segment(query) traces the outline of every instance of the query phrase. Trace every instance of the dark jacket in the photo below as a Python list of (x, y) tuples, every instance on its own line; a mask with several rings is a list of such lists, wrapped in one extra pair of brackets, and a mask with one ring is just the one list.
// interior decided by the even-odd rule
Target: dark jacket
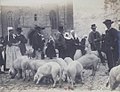
[[(98, 50), (100, 49), (100, 43), (101, 37), (99, 32), (98, 31), (92, 32), (94, 31), (90, 32), (88, 39), (89, 43), (93, 45), (94, 45), (95, 49)], [(95, 39), (96, 39), (96, 40), (95, 41)]]
[(75, 44), (73, 39), (65, 39), (66, 43), (66, 57), (72, 57), (70, 58), (74, 59), (75, 49)]
[(52, 39), (51, 41), (47, 43), (47, 47), (45, 52), (47, 56), (48, 57), (52, 59), (54, 57), (56, 57), (56, 53), (55, 48), (53, 44), (53, 43)]
[(43, 50), (44, 44), (44, 40), (43, 35), (37, 32), (36, 31), (33, 35), (32, 44), (33, 49), (38, 50), (38, 49)]
[(62, 36), (64, 35), (60, 33), (59, 36), (58, 40), (56, 42), (56, 48), (61, 47), (65, 48), (66, 50), (66, 45), (64, 36)]
[(24, 35), (20, 34), (21, 35), (17, 35), (16, 38), (19, 42), (20, 41), (19, 47), (22, 55), (24, 55), (26, 52), (26, 48), (25, 44), (27, 43), (27, 40)]
[[(116, 65), (116, 61), (118, 61), (119, 55), (118, 41), (119, 37), (118, 39), (118, 31), (116, 29), (112, 28), (110, 30), (106, 30), (105, 41), (105, 51), (106, 49), (105, 53), (106, 51), (107, 56), (109, 59), (109, 60), (113, 59), (114, 63), (114, 65)], [(111, 51), (111, 54), (109, 54), (110, 52)], [(113, 61), (108, 61), (111, 62)], [(112, 48), (113, 49), (111, 49), (111, 48)]]

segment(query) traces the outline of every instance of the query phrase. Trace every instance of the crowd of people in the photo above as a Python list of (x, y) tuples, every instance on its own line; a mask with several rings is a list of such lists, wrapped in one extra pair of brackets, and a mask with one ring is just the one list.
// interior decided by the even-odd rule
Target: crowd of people
[[(57, 49), (59, 53), (58, 57), (62, 58), (69, 57), (74, 60), (74, 56), (77, 49), (81, 50), (82, 55), (85, 55), (86, 53), (86, 44), (87, 36), (85, 36), (80, 40), (77, 36), (74, 30), (68, 31), (70, 32), (65, 32), (63, 26), (60, 26), (58, 29), (59, 32), (58, 33), (56, 39), (53, 39), (52, 35), (51, 37), (50, 35), (49, 40), (46, 41), (43, 34), (42, 35), (42, 30), (46, 29), (45, 28), (37, 26), (35, 26), (34, 30), (28, 35), (29, 41), (29, 45), (31, 45), (33, 49), (33, 51), (32, 58), (36, 58), (38, 52), (39, 53), (41, 54), (41, 59), (43, 59), (46, 57), (50, 58), (51, 59), (55, 57), (57, 57), (56, 50)], [(96, 24), (92, 24), (91, 27), (92, 31), (89, 33), (88, 38), (89, 43), (92, 51), (98, 51), (100, 59), (103, 64), (105, 63), (105, 60), (101, 52), (105, 52), (107, 59), (109, 70), (107, 71), (110, 71), (114, 66), (118, 65), (119, 53), (118, 39), (119, 39), (117, 30), (111, 27), (112, 23), (114, 23), (113, 21), (109, 20), (105, 20), (103, 23), (106, 25), (107, 29), (104, 34), (101, 35), (96, 29), (97, 28)], [(0, 66), (4, 65), (4, 70), (8, 70), (12, 65), (12, 62), (20, 56), (25, 55), (26, 55), (26, 45), (25, 45), (28, 41), (22, 33), (22, 28), (18, 27), (15, 32), (14, 34), (14, 29), (11, 27), (9, 27), (8, 30), (8, 34), (5, 38), (1, 37), (0, 40)], [(0, 73), (5, 73), (1, 71), (0, 69)]]

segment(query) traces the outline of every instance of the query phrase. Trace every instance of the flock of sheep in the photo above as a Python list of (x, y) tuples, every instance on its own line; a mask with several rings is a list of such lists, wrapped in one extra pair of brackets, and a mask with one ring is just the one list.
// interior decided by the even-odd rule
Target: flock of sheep
[[(56, 83), (59, 82), (60, 87), (61, 86), (63, 81), (67, 81), (69, 85), (69, 88), (73, 89), (76, 82), (76, 81), (80, 80), (80, 81), (83, 85), (84, 71), (85, 73), (84, 69), (91, 69), (92, 71), (92, 76), (95, 76), (95, 72), (96, 72), (100, 62), (100, 59), (97, 51), (91, 51), (91, 52), (86, 54), (86, 55), (79, 57), (81, 58), (76, 59), (73, 61), (70, 57), (66, 57), (65, 59), (60, 58), (48, 59), (41, 60), (31, 59), (27, 57), (29, 56), (22, 56), (16, 59), (12, 65), (12, 66), (9, 71), (9, 74), (11, 78), (15, 78), (16, 76), (18, 77), (22, 76), (22, 77), (24, 80), (29, 78), (32, 77), (34, 82), (37, 84), (44, 78), (49, 81), (53, 80), (53, 87), (56, 87)], [(120, 71), (120, 66), (116, 66), (110, 71), (109, 75), (109, 79), (107, 85), (110, 83), (110, 86), (111, 90), (116, 88), (117, 87), (116, 83), (119, 84), (120, 76), (119, 69)], [(106, 55), (103, 53), (102, 53), (105, 58), (106, 58)], [(28, 76), (27, 75), (26, 71), (29, 71)], [(32, 74), (32, 75), (29, 74), (33, 73)], [(21, 71), (22, 69), (22, 73)]]

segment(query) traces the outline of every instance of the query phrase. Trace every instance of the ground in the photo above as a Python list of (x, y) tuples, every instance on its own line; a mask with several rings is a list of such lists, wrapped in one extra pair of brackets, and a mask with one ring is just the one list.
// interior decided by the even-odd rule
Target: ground
[[(102, 65), (101, 64), (97, 71), (95, 76), (90, 76), (91, 72), (91, 70), (85, 70), (83, 82), (84, 82), (83, 86), (82, 84), (76, 84), (74, 90), (72, 90), (68, 89), (68, 84), (66, 83), (65, 82), (62, 86), (62, 88), (57, 87), (55, 88), (51, 88), (51, 86), (49, 85), (37, 85), (32, 81), (24, 81), (21, 79), (19, 80), (15, 78), (16, 79), (10, 79), (8, 74), (0, 74), (0, 92), (62, 92), (60, 91), (67, 92), (81, 92), (79, 91), (86, 92), (110, 92), (110, 88), (105, 86), (107, 85), (106, 84), (108, 79), (108, 75), (105, 74), (106, 70), (107, 72), (107, 67), (106, 67)], [(119, 92), (120, 88), (119, 86), (115, 91), (111, 91), (113, 92), (117, 92), (117, 91)]]

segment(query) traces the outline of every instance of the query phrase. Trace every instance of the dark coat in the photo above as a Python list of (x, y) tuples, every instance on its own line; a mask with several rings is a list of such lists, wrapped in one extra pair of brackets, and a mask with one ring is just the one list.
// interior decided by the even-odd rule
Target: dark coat
[(5, 37), (5, 45), (12, 46), (12, 43), (17, 43), (19, 41), (16, 39), (16, 35), (14, 38), (13, 35), (9, 35), (9, 42), (8, 40), (8, 36)]
[[(90, 32), (88, 39), (88, 40), (92, 47), (93, 45), (93, 48), (90, 49), (96, 50), (100, 50), (100, 43), (101, 37), (99, 32), (98, 31), (92, 32), (94, 31)], [(96, 39), (96, 40), (95, 41), (95, 39)]]
[(0, 40), (0, 66), (4, 64), (5, 62), (2, 55), (2, 51), (4, 50), (4, 41)]
[(72, 57), (70, 58), (74, 59), (75, 49), (75, 43), (73, 39), (65, 39), (66, 43), (66, 57)]
[(53, 44), (53, 43), (52, 39), (51, 41), (47, 43), (47, 47), (45, 52), (47, 56), (48, 57), (52, 59), (54, 57), (56, 57), (56, 53), (55, 48)]
[(44, 40), (42, 39), (44, 39), (42, 34), (41, 34), (37, 32), (36, 31), (33, 35), (32, 43), (34, 43), (32, 45), (33, 49), (38, 50), (39, 48), (42, 52), (44, 45)]
[(20, 49), (21, 54), (24, 55), (26, 52), (26, 48), (25, 44), (27, 43), (27, 40), (24, 35), (20, 34), (21, 35), (17, 35), (16, 38), (19, 42), (20, 41), (19, 47)]
[(118, 59), (119, 54), (119, 50), (118, 45), (119, 47), (118, 42), (118, 38), (119, 40), (118, 35), (118, 31), (116, 29), (112, 28), (110, 30), (106, 30), (105, 41), (105, 47), (106, 53), (110, 51), (112, 49), (110, 48), (114, 48), (112, 50), (113, 54), (112, 52), (114, 60), (115, 61), (119, 60)]

